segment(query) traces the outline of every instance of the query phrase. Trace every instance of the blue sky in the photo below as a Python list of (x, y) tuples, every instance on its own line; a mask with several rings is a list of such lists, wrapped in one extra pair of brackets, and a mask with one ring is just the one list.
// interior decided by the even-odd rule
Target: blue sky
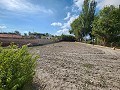
[[(46, 33), (50, 33), (54, 35), (59, 35), (63, 33), (65, 34), (69, 34), (68, 31), (70, 28), (70, 24), (77, 18), (80, 13), (83, 2), (83, 0), (0, 0), (0, 32), (14, 32), (15, 30), (19, 31), (23, 34), (24, 33), (33, 32)], [(97, 10), (99, 10), (103, 8), (104, 6), (109, 5), (113, 5), (117, 6), (120, 4), (120, 0), (109, 0), (109, 3), (108, 0), (95, 0), (98, 2), (97, 6)]]

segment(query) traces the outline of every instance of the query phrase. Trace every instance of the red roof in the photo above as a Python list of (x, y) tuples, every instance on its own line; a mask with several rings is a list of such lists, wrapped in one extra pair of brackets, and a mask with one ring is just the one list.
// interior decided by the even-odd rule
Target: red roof
[(0, 34), (0, 38), (16, 38), (19, 39), (23, 37), (21, 35), (9, 34)]

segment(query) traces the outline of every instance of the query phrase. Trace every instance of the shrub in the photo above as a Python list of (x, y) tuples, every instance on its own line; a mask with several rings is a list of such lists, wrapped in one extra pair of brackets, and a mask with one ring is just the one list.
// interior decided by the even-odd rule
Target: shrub
[(63, 35), (62, 33), (61, 37), (62, 41), (69, 41), (74, 42), (75, 41), (75, 37), (70, 35)]
[(29, 54), (27, 47), (28, 46), (24, 46), (21, 48), (17, 48), (17, 46), (13, 45), (9, 46), (11, 47), (5, 48), (0, 47), (0, 90), (21, 90), (24, 85), (28, 82), (32, 80), (34, 74), (35, 64), (37, 58), (32, 56), (33, 55)]

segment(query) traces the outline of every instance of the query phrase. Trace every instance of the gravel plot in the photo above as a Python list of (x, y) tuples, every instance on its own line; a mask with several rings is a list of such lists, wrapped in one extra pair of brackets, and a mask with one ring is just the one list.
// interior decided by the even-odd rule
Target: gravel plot
[(34, 84), (36, 88), (36, 90), (120, 90), (120, 50), (111, 50), (113, 49), (98, 46), (94, 46), (81, 43), (73, 42), (62, 42), (58, 43), (41, 46), (35, 47), (31, 49), (31, 52), (36, 54), (39, 55), (40, 55), (40, 59), (37, 62), (36, 74), (34, 80)]

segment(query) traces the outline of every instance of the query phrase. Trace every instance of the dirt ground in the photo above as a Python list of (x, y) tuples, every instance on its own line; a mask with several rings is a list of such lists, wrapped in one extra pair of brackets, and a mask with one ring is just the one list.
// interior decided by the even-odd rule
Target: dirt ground
[(62, 42), (58, 43), (41, 46), (35, 47), (31, 49), (31, 52), (36, 54), (40, 56), (40, 60), (39, 58), (37, 62), (36, 74), (34, 80), (34, 86), (37, 88), (34, 90), (120, 90), (120, 50), (114, 50), (110, 48), (105, 47), (95, 46), (90, 45), (76, 42)]

